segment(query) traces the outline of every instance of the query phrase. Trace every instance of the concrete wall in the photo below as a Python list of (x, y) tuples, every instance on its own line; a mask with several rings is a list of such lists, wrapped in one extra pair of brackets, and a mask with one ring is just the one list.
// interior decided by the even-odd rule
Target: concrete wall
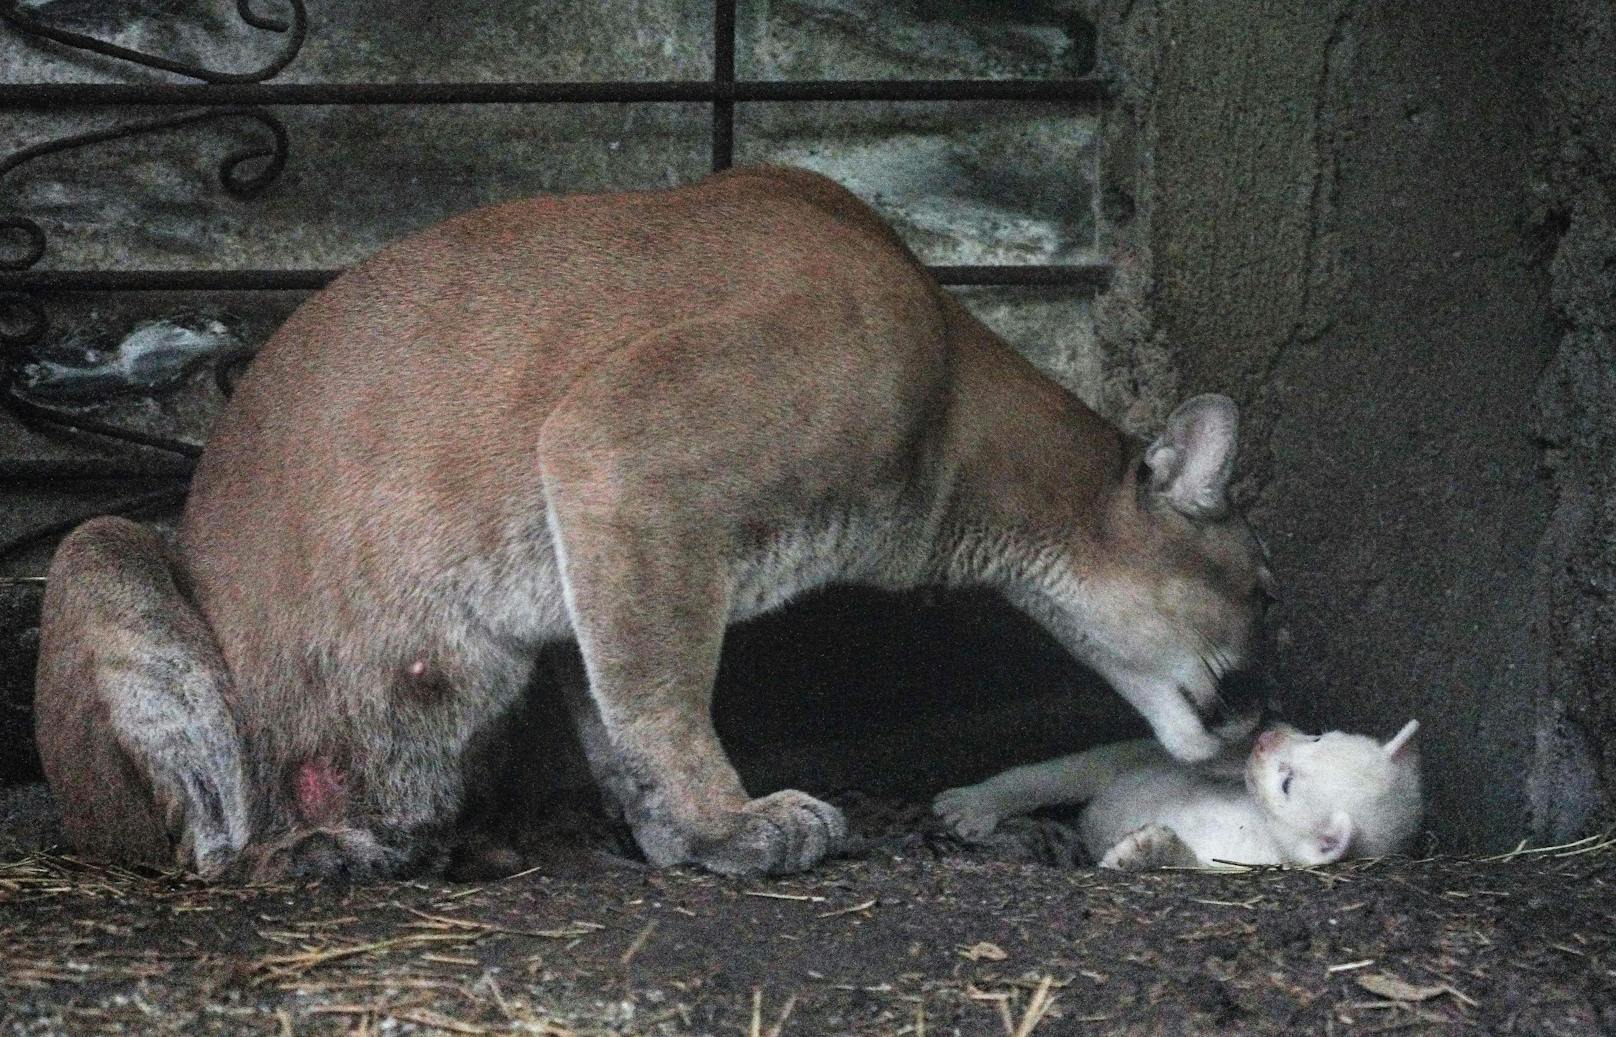
[(1540, 160), (1529, 187), (1525, 225), (1547, 255), (1557, 335), (1552, 356), (1536, 388), (1536, 432), (1554, 507), (1537, 553), (1537, 571), (1547, 610), (1536, 629), (1551, 652), (1546, 684), (1541, 695), (1529, 803), (1538, 827), (1569, 828), (1584, 802), (1597, 807), (1603, 789), (1605, 820), (1616, 790), (1616, 509), (1616, 207), (1616, 10), (1608, 4), (1562, 0), (1554, 5), (1548, 22), (1549, 62), (1542, 81), (1551, 118), (1539, 136)]
[(1270, 545), (1287, 591), (1273, 618), (1278, 699), (1302, 722), (1390, 733), (1411, 715), (1422, 719), (1432, 826), (1450, 847), (1498, 847), (1526, 835), (1549, 840), (1577, 832), (1604, 804), (1592, 756), (1602, 752), (1609, 786), (1609, 557), (1608, 479), (1610, 278), (1609, 195), (1591, 187), (1607, 164), (1613, 62), (1609, 5), (1564, 3), (1551, 21), (1503, 4), (1230, 3), (1167, 0), (1126, 6), (1105, 24), (1133, 88), (1148, 149), (1150, 315), (1168, 344), (1180, 389), (1228, 391), (1247, 407), (1241, 495)]
[[(1117, 277), (1097, 300), (1067, 291), (971, 290), (965, 300), (1038, 362), (1129, 428), (1144, 431), (1188, 392), (1227, 391), (1247, 413), (1239, 495), (1269, 542), (1286, 591), (1272, 626), (1277, 697), (1300, 723), (1391, 733), (1410, 715), (1422, 719), (1433, 832), (1450, 849), (1564, 837), (1606, 816), (1616, 771), (1613, 409), (1616, 375), (1616, 217), (1613, 213), (1616, 29), (1608, 3), (1562, 0), (1534, 15), (1497, 3), (1368, 4), (1357, 0), (1098, 0), (1092, 3), (778, 1), (743, 3), (740, 75), (766, 77), (1057, 76), (1083, 71), (1095, 52), (1120, 89), (1117, 105), (1099, 115), (964, 105), (752, 106), (739, 113), (738, 157), (795, 161), (834, 174), (879, 206), (926, 257), (938, 262), (1057, 261), (1109, 254)], [(55, 266), (342, 265), (407, 230), (482, 201), (545, 190), (674, 183), (704, 168), (707, 113), (698, 106), (547, 108), (288, 111), (295, 156), (281, 182), (256, 203), (230, 202), (209, 179), (223, 136), (110, 148), (26, 177), (6, 197), (50, 223)], [(919, 791), (1125, 730), (1126, 712), (1031, 627), (988, 598), (908, 599), (837, 591), (735, 633), (719, 697), (721, 727), (752, 781)], [(704, 77), (711, 39), (706, 4), (485, 4), (465, 0), (380, 19), (371, 4), (325, 5), (286, 81)], [(237, 341), (260, 342), (298, 295), (63, 299), (51, 348), (70, 363), (150, 322), (219, 320)], [(253, 39), (155, 13), (100, 29), (134, 45), (202, 53), (218, 66), (250, 65)], [(219, 400), (202, 373), (173, 393), (109, 404), (106, 414), (201, 438)], [(12, 82), (131, 77), (100, 59), (65, 58), (0, 35), (0, 77)], [(25, 732), (30, 603), (13, 595), (0, 635), (13, 675), (0, 740)], [(113, 495), (105, 486), (13, 491), (0, 509), (0, 535)], [(0, 115), (0, 138), (41, 139), (121, 113)], [(83, 449), (4, 428), (0, 457), (81, 456)], [(40, 8), (72, 18), (95, 5), (56, 0)], [(43, 564), (38, 551), (4, 563), (27, 572)], [(739, 692), (776, 689), (750, 708)]]

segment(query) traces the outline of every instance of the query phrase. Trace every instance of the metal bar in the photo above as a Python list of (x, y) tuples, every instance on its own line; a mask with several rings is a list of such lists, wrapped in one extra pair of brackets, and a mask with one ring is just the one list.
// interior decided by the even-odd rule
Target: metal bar
[(1105, 101), (1111, 93), (1106, 82), (1096, 77), (1059, 80), (890, 80), (518, 82), (402, 84), (383, 83), (231, 84), (0, 84), (0, 107), (255, 105), (345, 105), (517, 103), (684, 103), (858, 101), (1011, 101), (1064, 103)]
[[(240, 270), (35, 270), (0, 273), (0, 291), (305, 291), (321, 289), (343, 271), (330, 269)], [(927, 267), (935, 278), (944, 285), (1106, 285), (1110, 278), (1110, 265), (1102, 262), (1071, 264), (1033, 265), (943, 265)]]
[(1111, 265), (1102, 261), (1078, 264), (1017, 265), (931, 265), (926, 268), (940, 284), (953, 286), (1086, 286), (1102, 288), (1110, 284)]
[(135, 480), (153, 482), (189, 479), (195, 464), (184, 462), (173, 463), (120, 461), (91, 458), (37, 459), (33, 458), (9, 459), (0, 458), (0, 485), (14, 487), (30, 484), (56, 485), (67, 482), (118, 482)]
[[(735, 80), (736, 24), (736, 0), (715, 0), (714, 35), (714, 89), (734, 88)], [(716, 172), (733, 166), (734, 148), (734, 98), (715, 96), (712, 107), (712, 167)]]
[(43, 426), (107, 438), (121, 443), (159, 450), (170, 455), (194, 460), (202, 454), (201, 446), (182, 440), (127, 428), (86, 416), (59, 411), (33, 402), (18, 395), (12, 388), (16, 371), (0, 371), (0, 407), (28, 426)]
[(305, 291), (321, 289), (343, 271), (326, 269), (250, 270), (218, 270), (178, 269), (174, 270), (36, 270), (0, 273), (0, 290), (39, 291)]
[(7, 541), (0, 542), (0, 559), (39, 542), (64, 535), (89, 519), (108, 514), (129, 516), (174, 507), (183, 503), (189, 493), (189, 485), (149, 492), (123, 501), (83, 510), (71, 516), (28, 531)]

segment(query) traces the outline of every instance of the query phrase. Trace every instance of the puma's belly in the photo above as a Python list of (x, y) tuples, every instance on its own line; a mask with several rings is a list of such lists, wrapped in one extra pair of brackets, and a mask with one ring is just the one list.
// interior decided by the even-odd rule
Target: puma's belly
[(908, 586), (923, 554), (923, 538), (908, 535), (910, 527), (900, 509), (884, 507), (844, 509), (803, 522), (794, 528), (779, 532), (734, 566), (731, 577), (731, 622), (740, 622), (776, 608), (806, 592), (837, 580), (851, 580), (891, 587)]
[(1165, 824), (1173, 829), (1204, 864), (1222, 862), (1259, 865), (1284, 863), (1279, 848), (1272, 837), (1267, 821), (1249, 798), (1229, 788), (1191, 802), (1179, 803), (1175, 809), (1166, 812)]

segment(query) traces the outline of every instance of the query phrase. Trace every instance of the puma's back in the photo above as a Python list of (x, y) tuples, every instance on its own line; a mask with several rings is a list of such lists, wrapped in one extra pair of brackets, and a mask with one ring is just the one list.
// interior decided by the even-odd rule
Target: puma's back
[[(672, 328), (746, 323), (754, 335), (710, 344), (697, 356), (641, 357), (620, 392), (644, 394), (642, 435), (688, 441), (692, 461), (727, 443), (753, 477), (782, 436), (813, 457), (825, 480), (901, 478), (886, 461), (931, 420), (944, 390), (943, 311), (934, 285), (892, 232), (851, 194), (813, 173), (767, 168), (720, 176), (689, 187), (641, 193), (543, 197), (478, 210), (428, 229), (375, 255), (303, 305), (263, 348), (210, 437), (180, 534), (184, 561), (234, 671), (290, 694), (371, 664), (360, 655), (403, 660), (434, 652), (432, 628), (466, 596), (493, 603), (494, 638), (526, 643), (565, 631), (561, 599), (533, 588), (553, 576), (536, 454), (545, 422), (570, 385), (631, 345)], [(660, 387), (698, 382), (710, 385), (711, 406), (701, 427), (678, 426), (655, 410)], [(785, 509), (801, 473), (782, 471), (769, 488)], [(722, 499), (721, 470), (701, 485)], [(522, 603), (500, 616), (499, 599)], [(786, 367), (812, 377), (777, 378)], [(334, 630), (344, 643), (321, 643)]]

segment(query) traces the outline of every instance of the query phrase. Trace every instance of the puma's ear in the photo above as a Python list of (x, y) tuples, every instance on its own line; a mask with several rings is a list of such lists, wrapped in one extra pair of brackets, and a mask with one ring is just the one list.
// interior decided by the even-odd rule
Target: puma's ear
[(1399, 759), (1404, 758), (1412, 752), (1412, 740), (1419, 727), (1419, 720), (1411, 720), (1383, 746), (1383, 750), (1387, 756), (1393, 759)]
[(1227, 487), (1233, 473), (1238, 433), (1238, 410), (1234, 402), (1224, 395), (1208, 394), (1191, 398), (1180, 405), (1168, 419), (1164, 430), (1147, 448), (1143, 460), (1151, 472), (1150, 489), (1164, 498), (1174, 509), (1191, 518), (1219, 518), (1228, 511)]
[(1354, 831), (1353, 821), (1345, 811), (1336, 811), (1322, 830), (1314, 832), (1303, 845), (1304, 864), (1315, 865), (1332, 863), (1341, 859), (1350, 845)]

